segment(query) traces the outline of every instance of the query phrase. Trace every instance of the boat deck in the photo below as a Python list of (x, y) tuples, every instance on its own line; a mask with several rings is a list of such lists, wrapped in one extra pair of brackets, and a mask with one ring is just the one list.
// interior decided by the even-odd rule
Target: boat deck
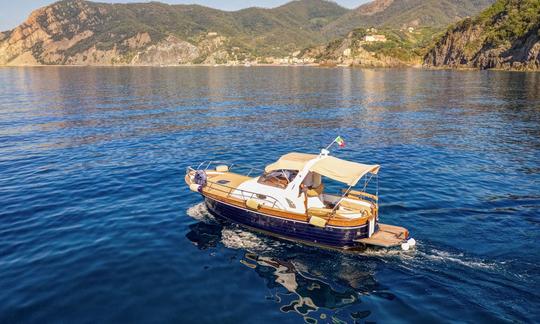
[(391, 225), (379, 223), (379, 230), (372, 235), (371, 237), (357, 240), (354, 241), (373, 246), (386, 247), (386, 248), (400, 245), (405, 240), (408, 238), (408, 230), (402, 227)]
[(216, 195), (222, 197), (228, 197), (231, 192), (236, 188), (246, 181), (250, 180), (252, 178), (231, 172), (224, 172), (222, 173), (216, 172), (208, 175), (209, 184), (205, 186), (204, 191), (208, 193)]

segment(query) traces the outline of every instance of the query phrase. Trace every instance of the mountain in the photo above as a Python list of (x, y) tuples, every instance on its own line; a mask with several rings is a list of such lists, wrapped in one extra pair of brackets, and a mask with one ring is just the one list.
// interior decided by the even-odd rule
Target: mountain
[(498, 0), (495, 4), (487, 9), (475, 18), (463, 20), (450, 28), (433, 46), (426, 55), (424, 59), (424, 65), (432, 67), (458, 67), (488, 69), (493, 68), (501, 69), (534, 70), (540, 69), (540, 1), (536, 0)]
[(0, 64), (146, 64), (150, 63), (165, 64), (185, 63), (195, 61), (213, 63), (263, 53), (270, 55), (284, 55), (295, 49), (326, 40), (318, 30), (329, 22), (349, 11), (333, 2), (321, 0), (298, 0), (273, 9), (250, 8), (234, 12), (228, 12), (196, 5), (170, 5), (154, 2), (149, 3), (115, 4), (96, 3), (79, 0), (64, 0), (34, 11), (24, 23), (10, 31), (0, 34)]
[(494, 0), (375, 0), (375, 1), (362, 5), (325, 26), (323, 32), (328, 35), (334, 36), (339, 35), (343, 35), (352, 30), (359, 27), (383, 27), (399, 29), (409, 27), (445, 27), (465, 17), (476, 14), (494, 2)]
[(331, 1), (321, 0), (296, 0), (272, 9), (250, 8), (232, 12), (219, 10), (197, 5), (170, 5), (157, 2), (120, 4), (97, 3), (80, 0), (63, 0), (33, 12), (25, 22), (12, 30), (0, 33), (0, 65), (57, 64), (108, 65), (158, 65), (202, 63), (206, 64), (239, 63), (245, 61), (279, 62), (283, 58), (302, 49), (325, 43), (337, 37), (345, 35), (358, 26), (369, 25), (394, 27), (404, 25), (437, 26), (464, 16), (466, 12), (474, 12), (491, 0), (377, 0), (353, 10), (346, 9)]

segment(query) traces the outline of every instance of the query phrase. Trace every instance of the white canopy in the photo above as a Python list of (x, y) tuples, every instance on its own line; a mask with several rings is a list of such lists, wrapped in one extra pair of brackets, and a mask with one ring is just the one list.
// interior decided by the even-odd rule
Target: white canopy
[(299, 171), (303, 169), (306, 163), (318, 157), (318, 155), (309, 154), (292, 152), (284, 155), (279, 158), (279, 160), (265, 167), (265, 172), (269, 172), (282, 169), (287, 170), (295, 170)]
[(350, 186), (355, 186), (357, 183), (365, 174), (370, 173), (377, 174), (380, 168), (380, 165), (367, 165), (343, 160), (330, 156), (321, 159), (314, 164), (309, 170), (316, 173), (321, 174), (321, 175), (346, 184)]
[[(367, 165), (343, 160), (330, 156), (322, 156), (309, 170), (311, 171), (332, 179), (354, 187), (362, 177), (368, 173), (377, 174), (380, 168), (380, 165)], [(285, 170), (295, 170), (299, 171), (304, 169), (305, 165), (310, 161), (318, 158), (319, 155), (292, 152), (284, 155), (279, 158), (279, 160), (269, 165), (265, 168), (265, 172), (269, 172), (282, 169)]]

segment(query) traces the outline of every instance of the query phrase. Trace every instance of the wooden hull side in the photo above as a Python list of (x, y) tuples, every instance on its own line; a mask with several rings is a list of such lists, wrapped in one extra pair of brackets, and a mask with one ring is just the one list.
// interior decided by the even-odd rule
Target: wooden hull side
[(368, 224), (351, 227), (341, 227), (327, 226), (322, 228), (311, 225), (307, 222), (278, 217), (267, 215), (207, 197), (205, 197), (205, 203), (209, 211), (217, 217), (267, 233), (276, 236), (295, 241), (299, 241), (313, 244), (345, 249), (363, 246), (363, 244), (355, 241), (356, 240), (368, 237)]

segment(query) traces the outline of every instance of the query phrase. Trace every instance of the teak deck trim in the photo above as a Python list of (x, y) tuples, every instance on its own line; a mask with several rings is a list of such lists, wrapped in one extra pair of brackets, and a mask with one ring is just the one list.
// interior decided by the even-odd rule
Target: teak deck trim
[(397, 246), (404, 242), (408, 237), (408, 230), (402, 227), (391, 225), (379, 223), (379, 230), (372, 235), (371, 237), (362, 239), (355, 240), (355, 241), (363, 244), (388, 248), (389, 247)]

